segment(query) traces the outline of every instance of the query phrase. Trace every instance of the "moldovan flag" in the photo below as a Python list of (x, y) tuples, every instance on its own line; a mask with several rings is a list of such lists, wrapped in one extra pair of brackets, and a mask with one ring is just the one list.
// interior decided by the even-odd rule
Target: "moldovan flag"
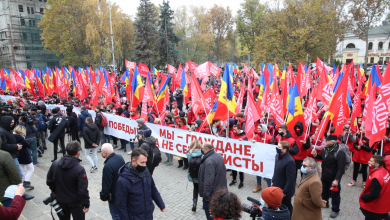
[[(168, 76), (163, 85), (162, 85), (160, 90), (158, 94), (157, 101), (157, 108), (160, 114), (161, 117), (163, 113), (165, 116), (165, 99), (166, 95), (167, 97), (169, 96), (168, 89), (168, 84), (170, 77), (170, 75), (168, 75)], [(164, 119), (163, 117), (163, 119), (162, 122)]]
[[(188, 96), (188, 87), (186, 79), (185, 72), (184, 68), (179, 67), (182, 69), (181, 77), (180, 88), (182, 90), (183, 98), (183, 105), (186, 105), (186, 100)], [(180, 65), (181, 67), (181, 64)]]
[(133, 76), (132, 85), (132, 92), (133, 94), (132, 107), (137, 108), (138, 106), (141, 102), (143, 98), (144, 89), (141, 77), (137, 67), (136, 66), (135, 71)]
[(225, 63), (225, 69), (223, 77), (221, 84), (221, 88), (218, 101), (218, 105), (217, 110), (214, 117), (215, 119), (219, 119), (223, 121), (229, 118), (230, 117), (229, 115), (233, 116), (234, 113), (237, 106), (234, 95), (233, 88), (229, 72), (229, 65)]
[(389, 111), (390, 93), (390, 68), (388, 67), (387, 66), (385, 74), (383, 78), (382, 84), (380, 89), (379, 94), (374, 104), (373, 109), (372, 128), (371, 132), (372, 132), (369, 144), (371, 147), (375, 142), (383, 140), (384, 136), (386, 136), (386, 130), (388, 118)]
[(299, 93), (298, 88), (296, 83), (295, 83), (293, 88), (292, 93), (289, 100), (287, 110), (288, 117), (287, 118), (287, 124), (286, 122), (289, 131), (292, 132), (294, 129), (294, 127), (297, 122), (302, 122), (300, 123), (305, 124), (304, 119), (301, 102)]

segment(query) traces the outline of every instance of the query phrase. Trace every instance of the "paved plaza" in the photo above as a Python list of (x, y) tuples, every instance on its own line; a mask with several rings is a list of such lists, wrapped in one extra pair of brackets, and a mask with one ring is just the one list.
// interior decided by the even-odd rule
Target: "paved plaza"
[[(192, 183), (188, 181), (186, 171), (181, 169), (177, 168), (178, 164), (176, 160), (173, 166), (168, 166), (162, 163), (155, 169), (153, 177), (157, 187), (166, 205), (166, 211), (162, 212), (156, 207), (154, 214), (154, 219), (163, 220), (205, 219), (205, 215), (202, 206), (202, 199), (198, 201), (197, 212), (191, 212), (192, 204), (192, 193), (193, 187)], [(32, 200), (28, 201), (19, 219), (38, 220), (51, 220), (50, 206), (44, 205), (42, 201), (50, 195), (50, 191), (46, 183), (46, 176), (53, 157), (53, 150), (52, 143), (47, 141), (48, 149), (39, 160), (39, 164), (35, 166), (35, 170), (31, 182), (35, 189), (27, 192), (36, 197)], [(82, 150), (80, 158), (84, 161), (80, 162), (86, 170), (89, 183), (90, 206), (90, 210), (86, 215), (86, 219), (111, 219), (107, 202), (100, 201), (99, 194), (101, 187), (102, 171), (104, 159), (98, 154), (98, 170), (93, 173), (88, 172), (91, 167)], [(349, 187), (347, 185), (352, 176), (352, 165), (344, 175), (341, 182), (341, 210), (339, 216), (335, 219), (342, 220), (362, 220), (364, 218), (359, 209), (359, 196), (363, 188), (361, 184), (362, 180), (361, 174), (359, 174), (357, 186)], [(255, 176), (245, 174), (244, 187), (239, 190), (237, 185), (228, 188), (229, 190), (237, 194), (242, 203), (248, 204), (247, 197), (249, 196), (259, 200), (261, 193), (251, 193), (256, 184), (256, 180)], [(332, 209), (322, 209), (323, 220), (328, 220)], [(130, 162), (130, 155), (121, 151), (115, 150), (115, 152), (123, 156), (126, 162)], [(251, 219), (247, 213), (242, 213), (242, 219)], [(227, 171), (227, 178), (228, 183), (233, 179)], [(262, 188), (266, 187), (266, 183), (263, 179)], [(163, 153), (163, 161), (167, 160), (164, 153)], [(53, 213), (57, 219), (59, 218)]]

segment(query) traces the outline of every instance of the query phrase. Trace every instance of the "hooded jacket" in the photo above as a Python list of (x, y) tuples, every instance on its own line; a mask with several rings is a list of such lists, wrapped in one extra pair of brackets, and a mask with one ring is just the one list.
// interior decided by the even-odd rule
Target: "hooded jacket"
[(80, 165), (80, 159), (76, 157), (68, 155), (66, 155), (59, 160), (56, 172), (55, 180), (54, 183), (52, 179), (53, 167), (53, 163), (51, 166), (47, 174), (46, 184), (47, 184), (51, 190), (53, 185), (53, 190), (56, 194), (57, 199), (58, 203), (63, 204), (81, 204), (85, 208), (89, 208), (90, 204), (90, 199), (88, 189), (88, 181), (84, 167)]
[(0, 137), (2, 141), (1, 148), (1, 150), (7, 151), (11, 154), (12, 158), (18, 158), (19, 156), (19, 152), (16, 140), (12, 132), (11, 131), (12, 129), (10, 125), (12, 120), (14, 120), (13, 117), (9, 116), (4, 116), (1, 118), (0, 125)]
[[(19, 171), (17, 166), (10, 154), (6, 151), (0, 150), (0, 201), (5, 201), (3, 200), (9, 199), (4, 197), (3, 198), (6, 188), (11, 185), (16, 185), (20, 183), (21, 183), (21, 179)], [(0, 215), (3, 219), (4, 216)]]
[(69, 116), (68, 119), (69, 125), (68, 123), (69, 128), (72, 132), (72, 130), (77, 130), (78, 124), (77, 120), (78, 120), (76, 113), (72, 112), (68, 113)]
[(79, 133), (81, 130), (81, 135), (83, 135), (84, 128), (86, 124), (85, 121), (85, 120), (87, 117), (91, 117), (92, 118), (91, 114), (89, 114), (87, 110), (85, 110), (81, 112), (79, 116), (77, 124), (78, 124), (78, 129)]
[[(305, 159), (307, 155), (307, 151), (310, 147), (310, 142), (309, 135), (307, 135), (306, 139), (306, 143), (304, 144), (305, 139), (304, 128), (303, 124), (301, 122), (297, 122), (294, 127), (294, 131), (292, 134), (292, 138), (294, 139), (297, 146), (299, 150), (298, 154), (292, 156), (294, 160), (301, 160)], [(296, 128), (300, 128), (300, 132), (298, 133), (296, 132)]]
[(265, 207), (263, 209), (262, 215), (264, 220), (290, 220), (290, 213), (288, 209), (285, 205), (281, 205), (279, 208), (279, 210), (275, 210), (269, 209)]
[(18, 158), (19, 164), (24, 164), (24, 165), (32, 163), (31, 154), (29, 150), (27, 149), (31, 148), (31, 145), (26, 141), (24, 137), (18, 134), (14, 134), (15, 140), (16, 138), (17, 143), (19, 143), (23, 145), (21, 150), (19, 152), (19, 156)]
[(100, 132), (97, 125), (92, 123), (88, 123), (84, 128), (84, 136), (83, 136), (85, 143), (85, 148), (87, 149), (96, 148), (91, 145), (94, 144), (94, 143), (98, 145), (100, 144), (101, 136)]
[[(156, 187), (153, 179), (147, 167), (142, 174), (135, 170), (131, 165), (131, 163), (127, 163), (119, 169), (119, 177), (117, 182), (116, 195), (116, 202), (115, 202), (120, 219), (129, 220), (127, 219), (140, 220), (148, 220), (153, 219), (153, 212), (155, 207), (153, 201), (155, 202), (160, 209), (165, 209), (165, 205)], [(143, 177), (138, 176), (143, 174)]]

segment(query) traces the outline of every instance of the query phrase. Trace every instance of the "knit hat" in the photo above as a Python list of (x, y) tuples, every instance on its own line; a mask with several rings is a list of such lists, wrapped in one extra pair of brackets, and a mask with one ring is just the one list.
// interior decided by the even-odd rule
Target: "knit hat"
[(280, 207), (282, 202), (283, 196), (283, 190), (278, 187), (268, 187), (261, 192), (261, 196), (265, 203), (270, 207)]
[(143, 131), (143, 136), (146, 137), (150, 137), (152, 132), (151, 131), (150, 129), (147, 129)]
[(56, 109), (52, 109), (52, 111), (50, 111), (54, 114), (57, 114), (58, 112), (58, 110)]
[(136, 119), (136, 122), (142, 125), (144, 125), (145, 122), (143, 118), (138, 118), (140, 119)]

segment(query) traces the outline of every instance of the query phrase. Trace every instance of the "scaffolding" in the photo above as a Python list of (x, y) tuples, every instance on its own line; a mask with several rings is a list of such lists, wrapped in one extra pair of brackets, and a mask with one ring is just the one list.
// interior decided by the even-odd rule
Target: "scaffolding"
[(16, 69), (37, 68), (43, 69), (47, 66), (49, 67), (60, 66), (60, 59), (62, 58), (56, 56), (55, 53), (43, 50), (43, 44), (40, 36), (42, 32), (38, 27), (38, 24), (43, 16), (43, 12), (46, 6), (46, 0), (0, 0), (0, 67)]

